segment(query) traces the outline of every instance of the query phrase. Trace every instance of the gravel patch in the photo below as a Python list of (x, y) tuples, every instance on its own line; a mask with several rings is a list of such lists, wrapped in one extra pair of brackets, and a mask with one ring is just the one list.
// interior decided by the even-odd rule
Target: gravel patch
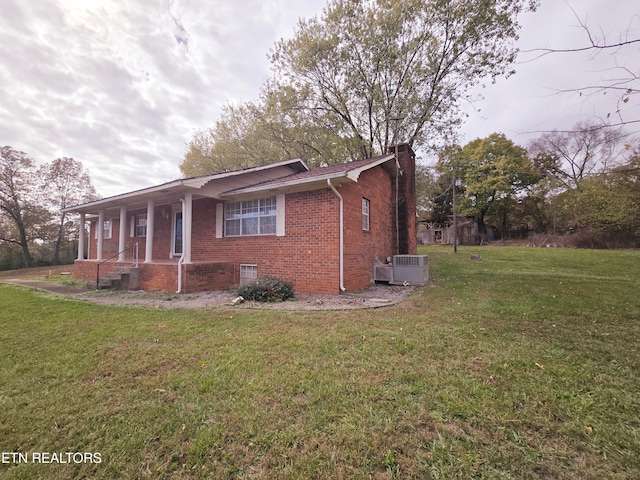
[(237, 309), (309, 310), (338, 310), (379, 308), (398, 304), (416, 291), (416, 287), (374, 285), (366, 289), (356, 292), (349, 292), (338, 295), (297, 294), (294, 299), (283, 302), (272, 303), (252, 302), (243, 302), (233, 306), (233, 301), (237, 296), (233, 291), (212, 291), (183, 294), (137, 291), (94, 291), (73, 295), (78, 299), (82, 299), (96, 304), (130, 306), (142, 306), (154, 308), (194, 308), (217, 307), (231, 307)]

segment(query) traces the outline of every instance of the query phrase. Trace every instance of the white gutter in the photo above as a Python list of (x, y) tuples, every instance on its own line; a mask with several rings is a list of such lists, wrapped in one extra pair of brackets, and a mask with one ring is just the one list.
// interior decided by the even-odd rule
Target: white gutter
[(339, 272), (340, 290), (345, 293), (346, 289), (344, 286), (344, 205), (343, 198), (337, 190), (331, 183), (331, 179), (327, 178), (327, 183), (329, 187), (335, 194), (338, 197), (340, 206), (339, 220), (340, 224), (339, 233)]
[(178, 279), (178, 290), (174, 293), (178, 294), (182, 292), (182, 266), (185, 260), (185, 238), (184, 213), (186, 209), (186, 203), (185, 199), (181, 199), (182, 209), (183, 214), (182, 235), (182, 251), (181, 256), (178, 262), (178, 273), (177, 271)]

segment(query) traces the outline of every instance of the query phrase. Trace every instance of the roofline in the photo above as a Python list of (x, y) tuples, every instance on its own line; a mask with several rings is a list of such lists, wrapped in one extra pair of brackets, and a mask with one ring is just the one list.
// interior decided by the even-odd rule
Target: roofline
[(64, 212), (72, 212), (81, 209), (86, 209), (117, 201), (121, 201), (162, 191), (181, 187), (199, 189), (212, 180), (225, 178), (258, 171), (290, 165), (297, 163), (301, 165), (307, 172), (309, 168), (303, 160), (298, 158), (275, 163), (207, 175), (174, 180), (169, 182), (104, 198), (90, 202), (69, 207), (62, 210)]
[(323, 180), (343, 177), (347, 177), (347, 171), (337, 172), (311, 177), (302, 180), (294, 179), (261, 185), (246, 187), (221, 193), (219, 197), (223, 198), (237, 195), (253, 193), (268, 190), (273, 190), (296, 185), (303, 185), (307, 183), (314, 183)]
[(302, 179), (296, 179), (284, 180), (277, 182), (269, 182), (268, 184), (245, 187), (221, 193), (220, 198), (235, 196), (238, 195), (254, 193), (267, 190), (275, 190), (296, 185), (310, 184), (330, 179), (345, 177), (356, 183), (362, 171), (370, 169), (396, 158), (395, 154), (388, 154), (375, 161), (353, 169), (330, 173), (309, 177)]

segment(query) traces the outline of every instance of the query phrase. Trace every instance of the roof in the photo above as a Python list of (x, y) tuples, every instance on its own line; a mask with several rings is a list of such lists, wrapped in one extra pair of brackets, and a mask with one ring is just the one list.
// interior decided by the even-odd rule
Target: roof
[(224, 182), (234, 184), (242, 183), (242, 177), (254, 178), (254, 182), (265, 178), (271, 178), (275, 175), (279, 176), (288, 175), (292, 172), (300, 172), (309, 170), (306, 164), (300, 158), (276, 163), (200, 176), (186, 178), (175, 180), (154, 186), (129, 192), (74, 206), (64, 209), (65, 212), (94, 213), (98, 210), (113, 208), (118, 208), (125, 205), (129, 208), (143, 208), (149, 200), (168, 202), (179, 201), (186, 191), (205, 196), (218, 196), (214, 194), (229, 188), (228, 186), (216, 189), (212, 188), (212, 184)]
[(381, 156), (314, 169), (297, 173), (248, 186), (226, 191), (220, 195), (224, 198), (259, 192), (284, 190), (288, 192), (310, 190), (327, 186), (327, 180), (338, 179), (334, 185), (350, 181), (356, 182), (362, 172), (376, 166), (381, 165), (390, 171), (395, 172), (398, 167), (393, 153)]
[(391, 173), (396, 173), (398, 166), (394, 153), (371, 158), (309, 170), (305, 163), (300, 159), (290, 160), (278, 163), (202, 176), (180, 179), (143, 189), (129, 192), (65, 209), (65, 212), (89, 213), (94, 214), (99, 211), (116, 211), (121, 207), (132, 209), (146, 208), (149, 201), (160, 203), (177, 203), (187, 193), (192, 193), (195, 198), (223, 198), (228, 199), (251, 196), (266, 192), (278, 192), (287, 193), (312, 190), (327, 187), (329, 182), (334, 186), (357, 181), (362, 172), (380, 165)]

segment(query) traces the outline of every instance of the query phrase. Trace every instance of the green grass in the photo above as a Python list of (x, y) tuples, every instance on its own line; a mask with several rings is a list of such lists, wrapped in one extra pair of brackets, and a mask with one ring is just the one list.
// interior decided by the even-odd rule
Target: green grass
[[(640, 251), (597, 251), (484, 247), (462, 248), (456, 256), (447, 248), (424, 249), (430, 260), (432, 282), (400, 306), (369, 311), (295, 312), (234, 309), (164, 310), (97, 306), (0, 284), (0, 452), (100, 452), (101, 464), (0, 464), (1, 479), (127, 478), (466, 478), (527, 478), (623, 479), (640, 478)], [(482, 255), (482, 261), (469, 260), (471, 252)]]

